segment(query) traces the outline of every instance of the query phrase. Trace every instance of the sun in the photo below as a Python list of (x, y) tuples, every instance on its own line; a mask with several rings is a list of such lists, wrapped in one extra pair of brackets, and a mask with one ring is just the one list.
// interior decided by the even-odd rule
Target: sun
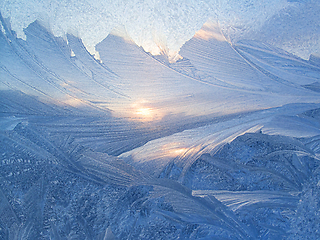
[(135, 120), (143, 122), (150, 122), (152, 121), (161, 119), (161, 115), (159, 110), (156, 108), (151, 106), (151, 105), (148, 101), (144, 100), (138, 100), (132, 104), (130, 110), (132, 119)]

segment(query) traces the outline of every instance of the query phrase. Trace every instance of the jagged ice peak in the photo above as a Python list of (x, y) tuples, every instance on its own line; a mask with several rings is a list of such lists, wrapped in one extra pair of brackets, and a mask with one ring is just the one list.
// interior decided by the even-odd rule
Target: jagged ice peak
[[(253, 37), (259, 39), (262, 35), (271, 43), (286, 50), (306, 59), (312, 54), (319, 55), (319, 37), (317, 33), (320, 27), (315, 25), (306, 33), (304, 26), (309, 26), (310, 22), (298, 18), (300, 13), (309, 10), (316, 18), (319, 5), (316, 1), (289, 1), (283, 0), (261, 1), (247, 0), (237, 1), (217, 0), (195, 1), (190, 0), (156, 1), (145, 0), (141, 1), (136, 0), (132, 1), (105, 1), (93, 0), (87, 1), (81, 0), (73, 1), (43, 0), (33, 0), (29, 1), (23, 0), (10, 1), (6, 0), (0, 0), (0, 11), (4, 18), (9, 18), (12, 29), (16, 32), (18, 37), (25, 39), (24, 29), (31, 23), (38, 20), (56, 36), (64, 37), (69, 33), (81, 38), (88, 51), (92, 54), (96, 54), (95, 46), (109, 35), (113, 29), (119, 25), (123, 25), (128, 35), (138, 46), (142, 46), (144, 50), (155, 55), (162, 53), (166, 53), (170, 59), (174, 59), (184, 43), (194, 36), (195, 32), (199, 30), (208, 19), (219, 22), (225, 36), (233, 42), (243, 38)], [(286, 16), (290, 15), (296, 21), (300, 22), (301, 27), (293, 34), (287, 34), (291, 26), (288, 21), (281, 21), (282, 31), (275, 30), (281, 35), (285, 35), (285, 42), (279, 42), (275, 34), (268, 34), (264, 29), (270, 30), (269, 22), (277, 19), (281, 15)], [(310, 20), (316, 22), (317, 18)]]

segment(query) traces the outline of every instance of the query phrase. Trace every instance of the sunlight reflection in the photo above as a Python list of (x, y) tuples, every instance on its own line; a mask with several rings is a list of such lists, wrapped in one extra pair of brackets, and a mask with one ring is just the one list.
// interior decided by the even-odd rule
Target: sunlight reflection
[(170, 142), (172, 143), (162, 145), (160, 149), (161, 153), (160, 155), (163, 156), (171, 157), (175, 157), (183, 155), (190, 149), (188, 148), (180, 146), (183, 144), (179, 142)]
[(207, 41), (211, 39), (215, 39), (219, 41), (226, 41), (226, 39), (222, 33), (221, 31), (218, 23), (213, 23), (215, 22), (207, 21), (200, 30), (196, 32), (195, 37), (198, 38), (202, 39)]
[(176, 148), (178, 149), (173, 149), (168, 151), (169, 154), (172, 155), (178, 156), (183, 154), (189, 149), (185, 148)]

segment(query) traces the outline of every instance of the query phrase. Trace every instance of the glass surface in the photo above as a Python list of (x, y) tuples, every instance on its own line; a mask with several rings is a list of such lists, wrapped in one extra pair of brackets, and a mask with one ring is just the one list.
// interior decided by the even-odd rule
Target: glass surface
[(284, 0), (198, 1), (110, 1), (0, 0), (0, 239), (261, 239), (319, 239), (320, 173), (319, 163), (320, 125), (320, 4), (317, 0), (295, 1)]

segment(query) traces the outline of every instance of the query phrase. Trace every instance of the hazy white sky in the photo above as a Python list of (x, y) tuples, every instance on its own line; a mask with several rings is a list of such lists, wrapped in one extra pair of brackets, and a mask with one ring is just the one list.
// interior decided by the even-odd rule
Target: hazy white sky
[[(218, 21), (226, 36), (233, 41), (243, 38), (247, 38), (257, 32), (262, 35), (270, 42), (307, 59), (312, 52), (317, 52), (319, 48), (319, 40), (318, 31), (320, 27), (310, 26), (310, 32), (307, 28), (314, 20), (314, 25), (318, 24), (316, 10), (320, 8), (316, 0), (302, 1), (270, 0), (207, 0), (201, 1), (193, 0), (61, 0), (0, 0), (0, 9), (4, 18), (10, 18), (12, 29), (17, 32), (18, 37), (25, 38), (23, 29), (35, 20), (39, 20), (56, 36), (65, 36), (66, 33), (70, 33), (81, 38), (91, 54), (95, 52), (95, 45), (102, 41), (116, 26), (123, 25), (128, 34), (135, 43), (151, 53), (158, 54), (161, 48), (173, 54), (179, 51), (180, 47), (195, 34), (208, 19)], [(268, 28), (272, 22), (286, 42), (279, 42), (276, 35), (271, 36), (262, 30)], [(312, 13), (308, 20), (299, 20), (299, 15), (307, 7)], [(290, 32), (295, 31), (294, 38), (300, 37), (300, 41), (292, 41)], [(277, 23), (271, 20), (276, 20), (283, 25), (279, 28)], [(288, 20), (280, 22), (279, 16)], [(303, 40), (299, 34), (303, 31)], [(287, 16), (292, 15), (293, 19)], [(295, 50), (298, 46), (299, 50)]]

